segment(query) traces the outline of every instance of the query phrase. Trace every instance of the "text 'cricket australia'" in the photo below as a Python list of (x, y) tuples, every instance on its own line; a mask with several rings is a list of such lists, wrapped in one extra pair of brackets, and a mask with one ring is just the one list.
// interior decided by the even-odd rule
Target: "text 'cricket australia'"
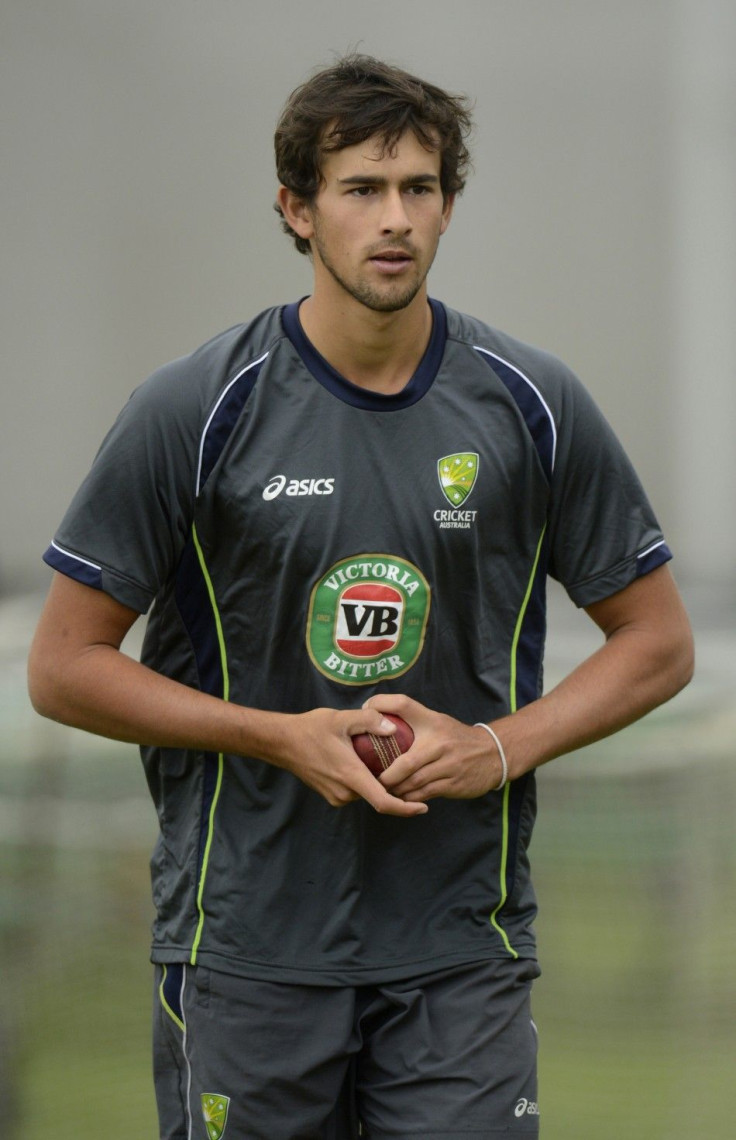
[(449, 510), (439, 509), (434, 512), (434, 520), (439, 523), (440, 528), (469, 529), (478, 514), (477, 510), (469, 510), (453, 509)]

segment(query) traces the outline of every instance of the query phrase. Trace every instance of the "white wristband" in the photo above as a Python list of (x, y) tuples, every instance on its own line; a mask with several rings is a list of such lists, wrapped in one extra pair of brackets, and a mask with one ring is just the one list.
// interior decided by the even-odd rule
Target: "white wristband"
[(495, 731), (487, 724), (483, 722), (476, 722), (473, 727), (480, 727), (486, 730), (492, 738), (497, 748), (502, 767), (502, 777), (500, 782), (496, 787), (490, 790), (497, 791), (501, 791), (506, 785), (508, 778), (508, 765), (503, 747)]

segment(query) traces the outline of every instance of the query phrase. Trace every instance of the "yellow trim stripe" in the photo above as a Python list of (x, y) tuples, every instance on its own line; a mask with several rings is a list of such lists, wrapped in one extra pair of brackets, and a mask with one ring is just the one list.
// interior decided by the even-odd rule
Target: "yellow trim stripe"
[(532, 568), (523, 602), (518, 616), (512, 644), (511, 657), (510, 686), (510, 708), (512, 713), (517, 711), (517, 660), (518, 646), (524, 619), (530, 598), (539, 563), (543, 541), (546, 533), (546, 523), (540, 535)]
[[(506, 903), (508, 895), (506, 883), (509, 847), (509, 810), (510, 784), (507, 783), (503, 791), (502, 818), (502, 843), (500, 873), (500, 894), (499, 901), (490, 916), (490, 923), (501, 937), (507, 950), (516, 960), (520, 956), (513, 948), (505, 931), (497, 920), (497, 916)], [(546, 531), (546, 524), (541, 533), (526, 591), (517, 619), (511, 650), (510, 683), (509, 701), (511, 713), (516, 712), (518, 707), (517, 684), (517, 653), (523, 622), (529, 602), (540, 559), (542, 546)]]
[(500, 898), (490, 917), (491, 924), (501, 937), (508, 952), (513, 958), (518, 959), (519, 955), (511, 945), (506, 932), (498, 922), (497, 915), (507, 901), (506, 877), (508, 854), (509, 827), (508, 814), (510, 785), (507, 783), (503, 790), (502, 821), (502, 844), (500, 874)]
[[(191, 952), (191, 964), (195, 966), (198, 950), (202, 936), (205, 917), (203, 902), (203, 896), (214, 830), (215, 815), (223, 780), (224, 757), (221, 752), (218, 756), (218, 767), (217, 780), (208, 818), (207, 836), (196, 900), (199, 917)], [(193, 525), (192, 537), (212, 608), (217, 634), (223, 680), (223, 688), (222, 699), (229, 700), (229, 676), (226, 649), (222, 625), (214, 590), (196, 530)]]

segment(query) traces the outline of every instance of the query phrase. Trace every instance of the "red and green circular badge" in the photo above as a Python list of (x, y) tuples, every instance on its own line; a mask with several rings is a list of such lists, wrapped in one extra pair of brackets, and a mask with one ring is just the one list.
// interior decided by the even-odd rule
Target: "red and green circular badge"
[(347, 685), (366, 685), (402, 675), (414, 665), (422, 650), (430, 606), (431, 590), (421, 571), (407, 560), (388, 554), (359, 554), (334, 564), (314, 586), (311, 597), (307, 625), (307, 648), (313, 664), (322, 674), (339, 683)]

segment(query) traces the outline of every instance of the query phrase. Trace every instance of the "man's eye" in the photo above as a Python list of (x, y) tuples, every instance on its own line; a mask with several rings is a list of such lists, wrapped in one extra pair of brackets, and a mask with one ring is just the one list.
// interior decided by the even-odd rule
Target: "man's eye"
[(354, 196), (362, 197), (366, 197), (373, 193), (373, 187), (369, 186), (359, 186), (352, 189), (351, 192)]

